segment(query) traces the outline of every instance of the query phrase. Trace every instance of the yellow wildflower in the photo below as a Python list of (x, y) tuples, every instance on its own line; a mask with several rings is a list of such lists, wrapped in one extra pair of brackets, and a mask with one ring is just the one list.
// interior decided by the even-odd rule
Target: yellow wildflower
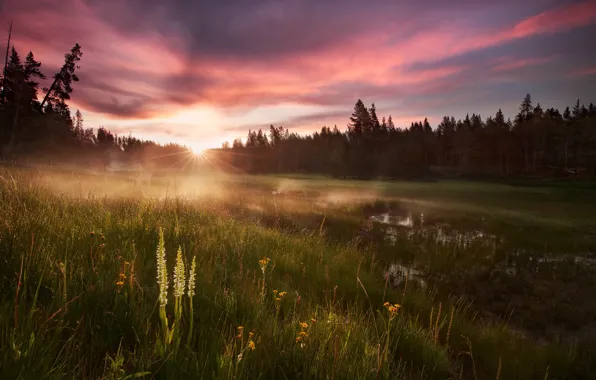
[(397, 315), (398, 311), (401, 307), (401, 305), (399, 304), (393, 304), (393, 305), (388, 302), (385, 302), (384, 307), (388, 310), (390, 319), (392, 319)]
[(116, 284), (118, 286), (123, 286), (124, 282), (123, 284), (123, 281), (117, 281)]
[(248, 348), (252, 349), (250, 350), (255, 350), (256, 347), (254, 341), (252, 340), (251, 339), (248, 343)]
[(276, 301), (280, 302), (281, 300), (282, 299), (278, 297), (277, 296)]
[(299, 336), (303, 337), (307, 337), (308, 335), (309, 334), (304, 331), (301, 331), (299, 334)]
[(308, 328), (308, 324), (306, 322), (302, 322), (301, 321), (300, 326), (304, 329)]
[(270, 259), (266, 257), (260, 260), (259, 259), (259, 264), (263, 273), (265, 272), (266, 268), (268, 265), (270, 261)]
[(249, 332), (249, 338), (251, 338), (255, 335), (254, 334), (253, 332)]
[(287, 293), (288, 292), (281, 292), (280, 291), (279, 296), (283, 298)]

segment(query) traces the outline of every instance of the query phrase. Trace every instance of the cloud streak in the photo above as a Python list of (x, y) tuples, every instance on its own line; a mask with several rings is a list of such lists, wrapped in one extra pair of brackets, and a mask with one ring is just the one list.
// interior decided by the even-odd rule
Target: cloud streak
[[(209, 107), (221, 113), (218, 122), (197, 120), (197, 124), (214, 132), (225, 129), (235, 117), (227, 115), (292, 104), (305, 110), (313, 106), (327, 107), (328, 111), (296, 116), (287, 110), (279, 121), (302, 126), (311, 123), (319, 127), (324, 121), (344, 126), (354, 101), (359, 98), (384, 104), (387, 111), (400, 106), (419, 107), (404, 113), (408, 115), (421, 115), (427, 112), (421, 99), (449, 98), (455, 108), (463, 106), (459, 101), (470, 101), (469, 108), (486, 92), (476, 88), (479, 80), (492, 87), (504, 82), (523, 79), (524, 70), (538, 69), (533, 77), (543, 79), (583, 72), (572, 77), (591, 76), (596, 57), (587, 54), (582, 62), (569, 62), (573, 67), (563, 67), (559, 52), (549, 50), (548, 37), (593, 31), (596, 21), (596, 1), (547, 2), (532, 0), (521, 5), (507, 0), (498, 6), (463, 0), (446, 7), (439, 2), (330, 0), (324, 2), (309, 0), (299, 2), (258, 0), (248, 2), (239, 0), (190, 2), (183, 0), (133, 0), (125, 2), (97, 0), (4, 0), (0, 25), (7, 25), (10, 18), (15, 22), (14, 42), (21, 55), (32, 49), (47, 69), (59, 68), (65, 52), (77, 41), (82, 45), (84, 53), (80, 73), (81, 80), (76, 86), (72, 104), (107, 120), (154, 120), (166, 118), (190, 107)], [(531, 40), (542, 53), (529, 55), (518, 46)], [(259, 118), (265, 126), (274, 120), (263, 110)], [(474, 88), (478, 96), (464, 94)], [(338, 109), (346, 109), (341, 119)]]

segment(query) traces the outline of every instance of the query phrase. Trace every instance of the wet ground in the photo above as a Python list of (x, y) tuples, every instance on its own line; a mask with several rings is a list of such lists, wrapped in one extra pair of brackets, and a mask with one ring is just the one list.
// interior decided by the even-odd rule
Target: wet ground
[[(443, 215), (435, 219), (430, 211), (411, 211), (405, 206), (397, 204), (387, 204), (382, 212), (373, 213), (370, 209), (366, 224), (360, 235), (361, 241), (367, 244), (374, 244), (386, 262), (385, 278), (393, 287), (417, 286), (425, 288), (431, 287), (444, 297), (463, 297), (471, 302), (480, 318), (504, 320), (513, 327), (527, 334), (549, 339), (571, 339), (578, 338), (596, 341), (595, 327), (596, 311), (592, 298), (596, 291), (596, 251), (585, 251), (585, 245), (575, 250), (573, 244), (569, 244), (570, 251), (549, 250), (549, 242), (557, 240), (556, 236), (533, 237), (533, 242), (527, 246), (520, 244), (519, 236), (511, 239), (506, 228), (494, 226), (483, 217), (478, 217), (475, 223), (460, 223), (456, 216), (451, 220)], [(535, 241), (541, 237), (544, 241), (543, 249), (536, 249)]]

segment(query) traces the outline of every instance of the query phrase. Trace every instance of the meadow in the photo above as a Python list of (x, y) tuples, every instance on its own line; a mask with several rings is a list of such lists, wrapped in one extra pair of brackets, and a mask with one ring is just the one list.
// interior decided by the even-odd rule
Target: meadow
[(596, 290), (596, 188), (590, 183), (552, 182), (495, 183), (458, 181), (412, 182), (335, 180), (321, 177), (228, 175), (215, 173), (198, 177), (157, 178), (139, 184), (124, 176), (0, 168), (0, 379), (188, 379), (313, 379), (596, 379), (596, 305), (590, 300)]

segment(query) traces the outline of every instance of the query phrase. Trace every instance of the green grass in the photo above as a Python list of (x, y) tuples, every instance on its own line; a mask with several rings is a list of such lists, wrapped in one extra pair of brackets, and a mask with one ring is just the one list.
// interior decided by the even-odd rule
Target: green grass
[[(565, 342), (541, 341), (515, 333), (507, 324), (478, 317), (474, 305), (437, 286), (426, 290), (411, 284), (405, 289), (388, 286), (382, 275), (389, 259), (388, 247), (354, 242), (353, 235), (361, 226), (366, 202), (379, 198), (438, 203), (447, 215), (456, 204), (468, 204), (470, 208), (460, 207), (461, 219), (472, 218), (480, 208), (497, 209), (496, 202), (484, 204), (499, 193), (508, 194), (502, 185), (458, 183), (439, 184), (434, 193), (430, 184), (346, 182), (304, 179), (293, 187), (330, 194), (338, 188), (347, 193), (341, 202), (317, 206), (312, 198), (294, 200), (271, 197), (271, 189), (288, 180), (268, 177), (231, 178), (215, 195), (209, 195), (213, 184), (203, 184), (204, 196), (196, 198), (177, 196), (176, 188), (168, 187), (168, 196), (157, 184), (150, 196), (141, 196), (123, 180), (78, 177), (66, 174), (43, 174), (20, 171), (1, 171), (0, 186), (0, 379), (56, 378), (121, 379), (134, 375), (149, 378), (227, 378), (295, 379), (299, 378), (478, 379), (532, 379), (576, 379), (596, 377), (592, 350)], [(170, 328), (174, 320), (174, 299), (171, 282), (177, 248), (181, 246), (187, 269), (194, 255), (197, 261), (196, 293), (191, 314), (189, 297), (182, 296), (182, 315), (171, 343), (164, 343), (158, 296), (156, 257), (160, 227), (163, 231), (170, 286), (166, 311)], [(547, 229), (563, 229), (545, 211), (529, 218)], [(581, 210), (568, 210), (569, 220), (576, 226), (586, 222)], [(385, 302), (402, 304), (397, 316), (389, 323)], [(514, 188), (519, 204), (537, 195), (530, 190)], [(425, 244), (405, 243), (397, 254), (404, 257)], [(300, 322), (308, 323), (307, 336), (299, 343)], [(351, 197), (372, 189), (369, 199), (351, 201)], [(258, 261), (266, 256), (271, 259), (263, 275)], [(254, 333), (255, 350), (247, 349), (249, 331)], [(447, 268), (448, 260), (433, 269), (438, 272)], [(278, 302), (273, 291), (288, 293)], [(239, 325), (245, 327), (241, 339), (237, 338)], [(480, 194), (469, 201), (466, 194)], [(127, 278), (118, 286), (123, 271)], [(530, 223), (521, 218), (516, 224)]]

